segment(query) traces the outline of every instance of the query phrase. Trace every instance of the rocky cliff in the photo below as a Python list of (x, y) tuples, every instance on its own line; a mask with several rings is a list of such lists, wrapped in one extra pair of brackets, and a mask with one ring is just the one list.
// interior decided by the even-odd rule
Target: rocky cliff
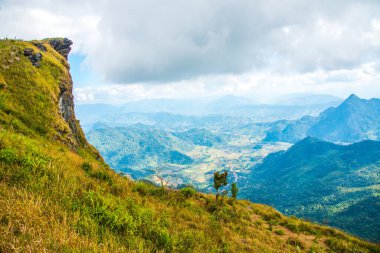
[[(7, 115), (4, 115), (3, 120), (8, 119), (7, 123), (19, 121), (26, 126), (36, 126), (36, 130), (45, 137), (49, 137), (57, 141), (61, 141), (75, 150), (81, 147), (88, 147), (93, 149), (87, 142), (79, 123), (75, 116), (73, 90), (73, 82), (70, 73), (70, 67), (67, 60), (71, 49), (72, 41), (66, 38), (54, 38), (28, 42), (22, 41), (4, 40), (2, 43), (3, 47), (1, 53), (1, 67), (4, 72), (0, 74), (1, 81), (3, 106)], [(30, 122), (30, 115), (35, 115), (34, 120)], [(35, 102), (39, 102), (41, 108), (35, 106)], [(12, 97), (15, 98), (12, 103), (8, 103)], [(50, 104), (47, 112), (46, 104)], [(99, 154), (94, 150), (94, 152), (100, 158)]]

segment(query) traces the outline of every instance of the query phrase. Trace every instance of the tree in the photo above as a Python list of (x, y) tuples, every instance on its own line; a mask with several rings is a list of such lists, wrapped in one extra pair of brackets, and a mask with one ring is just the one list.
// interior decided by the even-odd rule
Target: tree
[(219, 172), (215, 172), (214, 175), (214, 187), (216, 190), (216, 202), (218, 202), (218, 198), (220, 194), (219, 192), (219, 188), (222, 186), (226, 186), (228, 182), (227, 181), (228, 173), (229, 172), (225, 171), (221, 173)]
[(238, 189), (237, 184), (235, 182), (231, 184), (231, 191), (232, 197), (235, 201), (237, 197)]
[(154, 172), (155, 170), (155, 175), (154, 175), (160, 182), (162, 190), (163, 189), (165, 189), (169, 183), (169, 180), (164, 178), (165, 177), (161, 174), (164, 173), (159, 169), (155, 169)]

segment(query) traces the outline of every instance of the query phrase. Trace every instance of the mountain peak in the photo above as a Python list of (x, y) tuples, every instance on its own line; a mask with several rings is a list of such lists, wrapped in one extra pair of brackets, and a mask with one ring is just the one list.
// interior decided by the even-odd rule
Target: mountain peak
[(345, 100), (348, 101), (357, 101), (361, 100), (356, 94), (352, 94)]

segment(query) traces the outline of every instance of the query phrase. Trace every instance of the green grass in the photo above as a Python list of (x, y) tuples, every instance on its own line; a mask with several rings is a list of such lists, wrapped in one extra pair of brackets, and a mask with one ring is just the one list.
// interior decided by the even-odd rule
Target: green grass
[[(71, 142), (72, 134), (68, 125), (59, 114), (58, 106), (59, 84), (61, 80), (68, 77), (68, 69), (62, 57), (55, 52), (46, 44), (48, 51), (44, 55), (41, 68), (33, 67), (19, 51), (26, 47), (34, 47), (28, 41), (0, 41), (0, 61), (4, 64), (13, 52), (21, 57), (19, 61), (15, 60), (6, 68), (0, 67), (0, 75), (7, 84), (7, 89), (0, 89), (0, 97), (4, 97), (0, 107), (0, 252), (190, 252), (294, 252), (298, 250), (302, 252), (348, 252), (350, 248), (360, 252), (380, 252), (378, 246), (345, 234), (340, 231), (284, 216), (270, 207), (251, 203), (247, 201), (225, 201), (222, 207), (215, 206), (215, 196), (197, 193), (191, 188), (185, 188), (180, 191), (160, 188), (146, 182), (134, 182), (112, 171), (102, 160), (94, 149), (86, 143), (73, 147)], [(284, 236), (269, 230), (267, 226), (270, 221), (275, 231), (284, 230)]]

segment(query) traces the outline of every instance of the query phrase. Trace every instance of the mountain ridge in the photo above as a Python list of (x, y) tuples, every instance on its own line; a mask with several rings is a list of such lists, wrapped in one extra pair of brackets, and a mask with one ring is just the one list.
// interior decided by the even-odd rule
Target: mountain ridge
[(296, 142), (308, 136), (316, 137), (327, 141), (341, 143), (351, 143), (361, 141), (367, 139), (376, 140), (380, 140), (380, 99), (373, 98), (369, 100), (361, 99), (353, 93), (337, 107), (332, 107), (324, 111), (317, 117), (304, 117), (298, 120), (293, 121), (286, 124), (279, 122), (272, 127), (265, 138), (266, 141), (275, 141)]
[[(373, 202), (379, 203), (380, 183), (378, 175), (380, 168), (380, 142), (367, 140), (349, 145), (339, 145), (320, 140), (313, 137), (306, 137), (285, 151), (271, 154), (264, 159), (263, 163), (254, 168), (251, 176), (248, 182), (253, 185), (244, 189), (246, 197), (257, 202), (272, 205), (289, 215), (295, 215), (320, 222), (329, 219), (329, 224), (346, 229), (350, 232), (374, 241), (379, 241), (379, 229), (376, 222), (378, 215), (369, 215), (369, 213), (375, 213), (380, 207), (376, 205), (362, 207), (360, 212), (350, 213), (350, 210), (355, 210), (357, 203)], [(359, 223), (359, 216), (368, 220), (365, 224)], [(251, 190), (256, 194), (250, 195)]]

